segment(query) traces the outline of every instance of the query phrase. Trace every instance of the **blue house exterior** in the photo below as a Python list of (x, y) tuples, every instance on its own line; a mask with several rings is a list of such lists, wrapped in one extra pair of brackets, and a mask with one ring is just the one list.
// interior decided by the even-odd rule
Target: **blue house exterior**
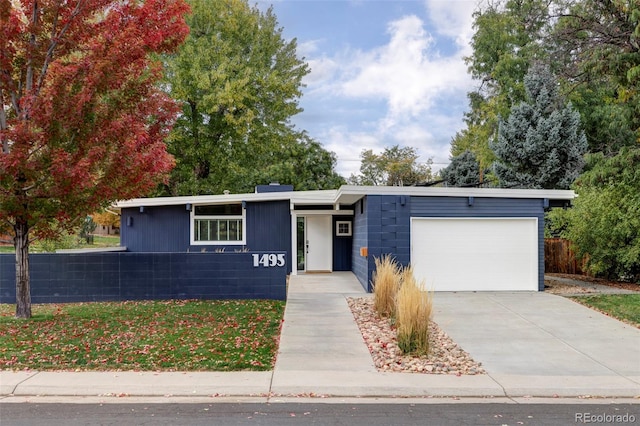
[[(121, 212), (121, 243), (129, 252), (285, 252), (284, 259), (277, 260), (290, 274), (341, 271), (352, 271), (366, 290), (371, 291), (371, 282), (375, 267), (375, 258), (389, 253), (402, 265), (411, 265), (417, 278), (436, 291), (535, 291), (543, 289), (544, 261), (544, 211), (550, 207), (568, 205), (575, 196), (574, 191), (422, 187), (374, 187), (344, 186), (337, 190), (315, 191), (293, 191), (291, 186), (266, 185), (257, 188), (255, 193), (139, 199), (118, 202)], [(255, 256), (254, 262), (266, 267), (276, 260)]]

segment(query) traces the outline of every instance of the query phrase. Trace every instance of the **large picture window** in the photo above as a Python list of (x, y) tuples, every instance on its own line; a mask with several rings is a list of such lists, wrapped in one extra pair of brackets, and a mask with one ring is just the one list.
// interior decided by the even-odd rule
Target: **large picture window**
[(225, 204), (223, 205), (212, 205), (194, 206), (193, 212), (192, 231), (192, 244), (244, 244), (244, 211), (241, 204)]

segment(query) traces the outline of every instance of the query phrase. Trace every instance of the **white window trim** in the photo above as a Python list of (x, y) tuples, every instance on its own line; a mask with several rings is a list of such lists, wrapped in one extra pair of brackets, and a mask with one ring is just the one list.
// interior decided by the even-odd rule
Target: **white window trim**
[(242, 208), (242, 215), (198, 215), (197, 218), (202, 219), (237, 220), (242, 219), (242, 240), (234, 241), (195, 241), (195, 218), (196, 220), (195, 209), (196, 205), (193, 205), (190, 214), (190, 244), (197, 246), (237, 246), (246, 245), (246, 209)]
[[(336, 221), (336, 236), (352, 236), (352, 221)], [(343, 224), (348, 224), (348, 232), (340, 232), (340, 225)]]

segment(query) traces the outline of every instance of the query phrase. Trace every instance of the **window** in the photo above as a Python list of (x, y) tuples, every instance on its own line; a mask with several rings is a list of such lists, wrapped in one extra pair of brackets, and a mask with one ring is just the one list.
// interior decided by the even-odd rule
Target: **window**
[(194, 206), (192, 217), (192, 244), (244, 244), (244, 227), (245, 221), (244, 210), (241, 204), (226, 204), (222, 205), (212, 205)]
[(336, 221), (336, 236), (351, 236), (352, 234), (352, 225), (351, 221)]

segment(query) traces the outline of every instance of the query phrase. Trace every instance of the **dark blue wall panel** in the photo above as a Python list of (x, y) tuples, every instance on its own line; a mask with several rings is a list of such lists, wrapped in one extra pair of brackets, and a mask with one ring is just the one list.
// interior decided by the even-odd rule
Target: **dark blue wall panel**
[(476, 197), (471, 200), (467, 197), (411, 197), (411, 216), (418, 217), (538, 217), (538, 245), (539, 291), (544, 291), (544, 199), (482, 198)]
[[(350, 271), (352, 268), (352, 256), (353, 236), (340, 236), (336, 235), (336, 221), (347, 221), (352, 222), (352, 235), (353, 233), (353, 216), (333, 216), (333, 224), (332, 228), (333, 234), (333, 271)], [(352, 210), (352, 207), (348, 208)]]
[[(186, 299), (268, 299), (285, 300), (288, 263), (266, 267), (261, 263), (255, 266), (254, 257), (284, 255), (285, 252), (219, 253), (139, 253), (117, 252), (110, 253), (54, 254), (34, 254), (30, 256), (31, 292), (33, 303), (55, 303), (97, 301)], [(0, 303), (15, 303), (15, 255), (0, 255)]]
[[(190, 214), (185, 205), (175, 206), (146, 207), (143, 213), (139, 213), (139, 208), (128, 208), (122, 209), (121, 223), (121, 245), (131, 252), (212, 252), (224, 250), (226, 252), (247, 251), (290, 251), (291, 241), (291, 218), (288, 201), (246, 203), (246, 245), (190, 245)], [(287, 260), (287, 266), (291, 269), (291, 256)]]
[(372, 276), (375, 269), (375, 258), (380, 258), (385, 255), (390, 255), (400, 264), (404, 266), (408, 265), (410, 260), (410, 226), (411, 198), (407, 196), (366, 196), (366, 203), (368, 246), (367, 273), (367, 290), (372, 291), (371, 284)]
[(246, 220), (247, 222), (246, 227), (247, 231), (246, 246), (250, 251), (258, 251), (262, 250), (273, 251), (285, 251), (290, 254), (287, 260), (288, 272), (290, 272), (292, 263), (291, 250), (291, 218), (289, 201), (280, 201), (253, 203), (247, 203)]
[(360, 249), (368, 247), (368, 233), (367, 204), (367, 199), (363, 198), (354, 205), (352, 255), (352, 271), (360, 282), (364, 289), (368, 289), (369, 285), (368, 261), (367, 257), (361, 256)]
[(121, 245), (127, 247), (127, 250), (134, 252), (188, 252), (190, 241), (190, 213), (184, 204), (177, 206), (145, 207), (144, 212), (140, 213), (139, 208), (124, 208), (121, 212)]

